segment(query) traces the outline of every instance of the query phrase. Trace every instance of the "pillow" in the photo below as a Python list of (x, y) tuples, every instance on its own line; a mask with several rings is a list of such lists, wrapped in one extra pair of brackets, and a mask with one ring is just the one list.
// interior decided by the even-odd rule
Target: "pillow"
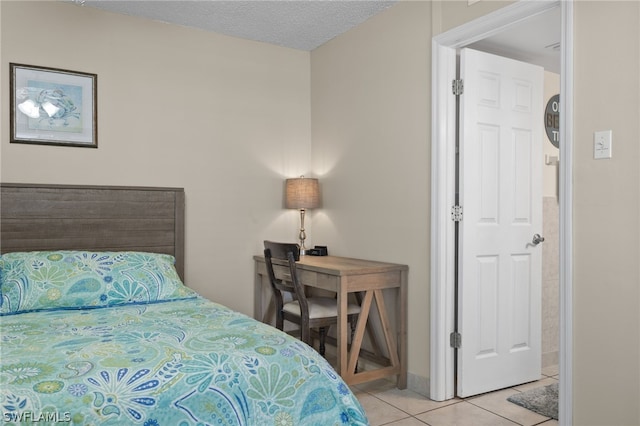
[(175, 259), (172, 255), (140, 252), (46, 251), (38, 252), (17, 252), (4, 254), (0, 258), (0, 315), (44, 309), (65, 308), (85, 308), (160, 301), (196, 297), (196, 293), (184, 286), (174, 267)]

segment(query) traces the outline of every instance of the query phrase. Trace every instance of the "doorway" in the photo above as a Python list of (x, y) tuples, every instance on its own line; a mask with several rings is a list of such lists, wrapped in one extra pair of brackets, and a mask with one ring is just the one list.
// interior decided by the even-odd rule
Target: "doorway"
[(572, 22), (573, 6), (570, 2), (519, 2), (433, 38), (433, 55), (432, 180), (431, 319), (431, 398), (437, 400), (451, 399), (455, 393), (454, 368), (454, 351), (449, 344), (449, 336), (454, 327), (454, 313), (455, 299), (454, 290), (455, 260), (452, 255), (455, 242), (454, 227), (451, 218), (451, 208), (455, 203), (455, 135), (456, 131), (455, 100), (450, 91), (451, 81), (455, 78), (456, 50), (484, 39), (518, 23), (554, 8), (561, 8), (561, 98), (567, 101), (561, 103), (560, 121), (567, 124), (560, 128), (561, 137), (559, 187), (561, 196), (559, 201), (560, 313), (560, 354), (559, 358), (560, 380), (560, 423), (571, 424), (571, 334), (571, 238), (571, 184), (572, 88), (571, 84), (572, 66)]
[(458, 188), (458, 204), (463, 209), (457, 225), (456, 339), (456, 396), (467, 397), (538, 380), (541, 375), (542, 359), (542, 275), (543, 227), (542, 167), (543, 137), (542, 124), (544, 73), (543, 67), (464, 47), (460, 52), (460, 78), (464, 83), (464, 91), (459, 95)]

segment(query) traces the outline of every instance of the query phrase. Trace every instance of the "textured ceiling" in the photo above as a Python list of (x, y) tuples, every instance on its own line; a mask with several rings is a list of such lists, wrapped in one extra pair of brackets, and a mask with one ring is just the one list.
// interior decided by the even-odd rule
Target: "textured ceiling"
[(397, 1), (339, 0), (256, 0), (252, 1), (236, 0), (229, 1), (221, 0), (127, 0), (72, 0), (76, 3), (113, 12), (142, 17), (164, 22), (202, 29), (232, 36), (308, 51), (312, 50), (338, 35), (347, 31), (394, 4)]
[[(397, 0), (384, 1), (380, 0), (125, 0), (66, 0), (89, 7), (196, 28), (237, 37), (303, 50), (310, 51), (354, 27), (394, 4)], [(560, 39), (560, 8), (555, 8), (519, 23), (504, 31), (477, 42), (469, 47), (543, 66), (550, 71), (560, 73), (559, 43)]]

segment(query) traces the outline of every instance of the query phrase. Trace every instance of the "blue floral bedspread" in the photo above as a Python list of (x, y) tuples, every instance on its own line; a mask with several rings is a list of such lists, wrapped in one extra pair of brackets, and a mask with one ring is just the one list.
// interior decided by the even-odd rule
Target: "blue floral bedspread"
[(0, 317), (0, 411), (3, 424), (19, 424), (130, 425), (313, 425), (368, 424), (364, 412), (357, 400), (331, 366), (310, 347), (272, 327), (202, 298), (197, 298), (87, 309), (63, 309), (21, 313)]

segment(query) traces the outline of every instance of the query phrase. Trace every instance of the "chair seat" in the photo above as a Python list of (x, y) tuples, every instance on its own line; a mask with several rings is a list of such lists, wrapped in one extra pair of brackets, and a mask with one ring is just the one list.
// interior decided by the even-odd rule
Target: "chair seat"
[[(333, 317), (337, 317), (337, 303), (336, 299), (327, 297), (313, 297), (307, 299), (309, 310), (309, 318), (313, 319)], [(284, 304), (283, 311), (299, 316), (301, 315), (299, 303), (295, 300)], [(360, 313), (360, 306), (349, 303), (347, 309), (347, 313), (348, 315)]]

